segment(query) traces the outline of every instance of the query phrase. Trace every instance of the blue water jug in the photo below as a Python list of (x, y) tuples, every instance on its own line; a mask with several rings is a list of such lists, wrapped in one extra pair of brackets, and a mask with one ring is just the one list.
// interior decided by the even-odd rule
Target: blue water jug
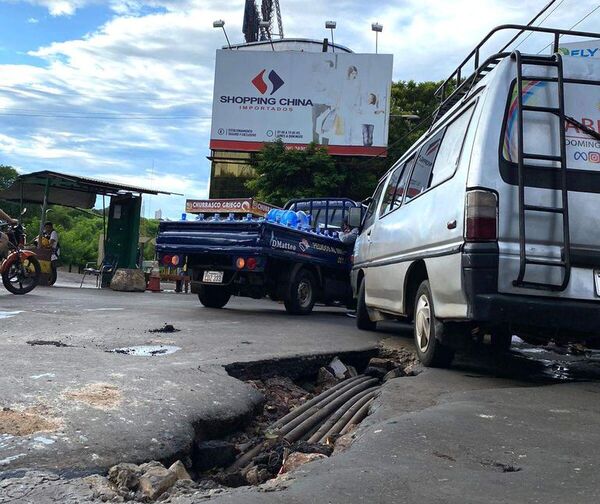
[(284, 211), (282, 216), (281, 219), (281, 224), (282, 224), (289, 227), (296, 227), (298, 223), (298, 217), (296, 213), (296, 212), (289, 210), (288, 211)]

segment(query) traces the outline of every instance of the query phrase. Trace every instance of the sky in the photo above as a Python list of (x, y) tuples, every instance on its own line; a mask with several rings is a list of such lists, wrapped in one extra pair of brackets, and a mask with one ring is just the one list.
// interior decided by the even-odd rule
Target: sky
[[(226, 43), (222, 31), (213, 29), (212, 22), (222, 18), (232, 43), (242, 43), (243, 0), (0, 0), (0, 164), (12, 165), (22, 173), (49, 169), (180, 193), (186, 196), (145, 197), (144, 214), (151, 217), (160, 208), (166, 216), (176, 219), (184, 209), (185, 198), (207, 198), (210, 172), (209, 139), (215, 51)], [(337, 20), (335, 41), (363, 54), (375, 51), (375, 37), (369, 26), (378, 21), (384, 27), (379, 39), (379, 52), (394, 54), (394, 80), (437, 80), (446, 78), (481, 38), (495, 26), (504, 23), (526, 23), (546, 4), (548, 0), (321, 0), (280, 0), (285, 34), (289, 37), (321, 39), (330, 36), (324, 26), (325, 20)], [(562, 0), (542, 25), (569, 29), (600, 4), (597, 0)], [(577, 30), (600, 31), (600, 9), (576, 26)], [(534, 36), (521, 43), (520, 50), (538, 52), (548, 43)]]

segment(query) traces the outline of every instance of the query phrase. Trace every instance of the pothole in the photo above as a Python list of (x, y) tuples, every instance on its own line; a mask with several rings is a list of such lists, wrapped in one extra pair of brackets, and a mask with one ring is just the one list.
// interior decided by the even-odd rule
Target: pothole
[[(93, 478), (90, 483), (96, 493), (108, 496), (113, 493), (129, 500), (146, 501), (202, 492), (211, 495), (232, 487), (263, 485), (264, 489), (275, 490), (285, 487), (287, 475), (305, 463), (334, 456), (352, 443), (356, 428), (370, 413), (370, 409), (382, 386), (388, 380), (414, 374), (414, 356), (408, 352), (373, 349), (367, 351), (232, 364), (225, 367), (228, 373), (260, 391), (265, 400), (251, 416), (234, 420), (227, 424), (205, 421), (195, 425), (196, 437), (191, 450), (156, 465), (144, 484), (142, 480), (149, 465), (120, 464), (109, 471), (109, 478)], [(184, 461), (187, 473), (178, 469), (172, 464)], [(148, 478), (155, 483), (148, 488)]]
[(160, 345), (143, 345), (113, 349), (108, 351), (110, 353), (116, 353), (125, 355), (145, 357), (163, 356), (172, 354), (182, 349), (180, 347), (173, 345)]

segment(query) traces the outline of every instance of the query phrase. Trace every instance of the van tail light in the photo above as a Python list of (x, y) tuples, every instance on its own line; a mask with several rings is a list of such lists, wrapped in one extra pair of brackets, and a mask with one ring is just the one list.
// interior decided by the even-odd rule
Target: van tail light
[(254, 270), (257, 266), (257, 260), (253, 257), (251, 257), (247, 259), (246, 264), (247, 269), (252, 270)]
[(466, 197), (465, 220), (465, 240), (470, 242), (491, 241), (497, 240), (498, 232), (498, 199), (494, 192), (483, 190), (472, 190), (467, 192)]

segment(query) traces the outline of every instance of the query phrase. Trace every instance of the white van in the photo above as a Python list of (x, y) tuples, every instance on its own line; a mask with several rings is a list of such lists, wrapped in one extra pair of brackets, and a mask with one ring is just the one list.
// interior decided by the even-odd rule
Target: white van
[[(360, 329), (374, 330), (378, 321), (403, 317), (413, 320), (416, 349), (423, 364), (431, 366), (449, 366), (455, 349), (471, 339), (488, 335), (498, 348), (508, 349), (513, 333), (530, 342), (589, 340), (600, 335), (600, 59), (562, 56), (558, 49), (560, 36), (600, 38), (600, 34), (507, 25), (494, 29), (439, 90), (442, 96), (441, 106), (430, 130), (382, 177), (364, 218), (355, 248), (352, 280), (357, 302), (357, 324)], [(548, 56), (501, 52), (479, 64), (480, 47), (496, 32), (508, 29), (533, 31), (551, 35), (555, 54)], [(460, 85), (448, 98), (442, 95), (452, 80)], [(475, 72), (465, 79), (464, 68), (473, 60)]]

